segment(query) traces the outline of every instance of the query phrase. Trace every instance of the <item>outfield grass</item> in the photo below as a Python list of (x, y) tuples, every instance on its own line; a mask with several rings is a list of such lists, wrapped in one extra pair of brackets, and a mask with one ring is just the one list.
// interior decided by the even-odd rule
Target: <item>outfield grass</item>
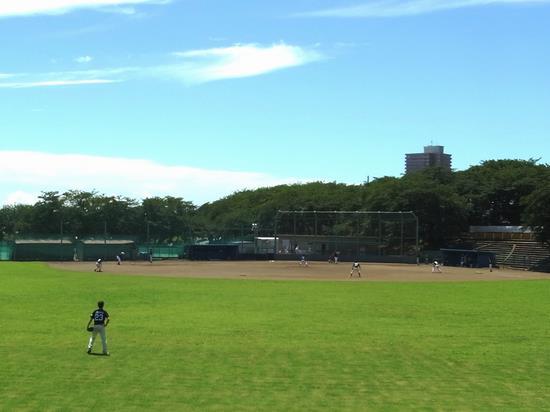
[[(0, 410), (184, 410), (550, 410), (550, 281), (443, 283), (398, 283), (217, 280), (129, 277), (55, 271), (42, 264), (0, 263)], [(108, 328), (111, 357), (86, 356), (86, 322), (98, 299), (104, 299), (113, 322)]]

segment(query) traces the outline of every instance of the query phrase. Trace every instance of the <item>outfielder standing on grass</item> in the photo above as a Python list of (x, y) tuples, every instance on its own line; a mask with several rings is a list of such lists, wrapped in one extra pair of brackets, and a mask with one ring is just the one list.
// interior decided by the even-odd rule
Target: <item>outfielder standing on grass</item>
[[(98, 308), (91, 313), (90, 319), (87, 326), (87, 331), (92, 332), (92, 334), (89, 339), (87, 353), (91, 354), (93, 345), (98, 333), (100, 334), (102, 342), (103, 355), (109, 356), (109, 353), (107, 349), (107, 345), (105, 329), (109, 322), (109, 316), (108, 312), (103, 309), (104, 305), (103, 301), (97, 302)], [(93, 328), (91, 325), (92, 321), (94, 323)]]

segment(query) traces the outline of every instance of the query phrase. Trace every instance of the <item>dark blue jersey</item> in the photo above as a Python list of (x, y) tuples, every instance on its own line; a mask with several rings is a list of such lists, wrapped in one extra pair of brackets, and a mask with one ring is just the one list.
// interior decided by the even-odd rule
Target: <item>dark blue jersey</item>
[(93, 319), (94, 323), (94, 325), (104, 325), (106, 320), (109, 316), (108, 312), (102, 309), (97, 309), (93, 311), (91, 315), (91, 319)]

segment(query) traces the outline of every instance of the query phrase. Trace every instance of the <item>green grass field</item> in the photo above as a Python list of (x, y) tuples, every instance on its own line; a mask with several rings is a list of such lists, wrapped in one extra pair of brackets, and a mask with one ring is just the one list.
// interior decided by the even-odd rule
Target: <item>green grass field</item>
[[(549, 410), (550, 406), (550, 281), (443, 283), (397, 283), (215, 280), (131, 277), (55, 271), (42, 264), (2, 263), (0, 267), (0, 410), (213, 410)], [(88, 317), (98, 299), (104, 299), (113, 323), (107, 329), (111, 357), (86, 355)], [(95, 350), (102, 350), (99, 338)]]

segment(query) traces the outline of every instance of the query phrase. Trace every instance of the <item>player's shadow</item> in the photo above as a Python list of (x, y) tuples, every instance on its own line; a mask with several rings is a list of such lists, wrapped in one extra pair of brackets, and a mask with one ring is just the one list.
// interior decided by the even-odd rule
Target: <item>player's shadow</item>
[(111, 355), (100, 353), (92, 353), (94, 352), (90, 353), (87, 355), (94, 356), (107, 357)]

